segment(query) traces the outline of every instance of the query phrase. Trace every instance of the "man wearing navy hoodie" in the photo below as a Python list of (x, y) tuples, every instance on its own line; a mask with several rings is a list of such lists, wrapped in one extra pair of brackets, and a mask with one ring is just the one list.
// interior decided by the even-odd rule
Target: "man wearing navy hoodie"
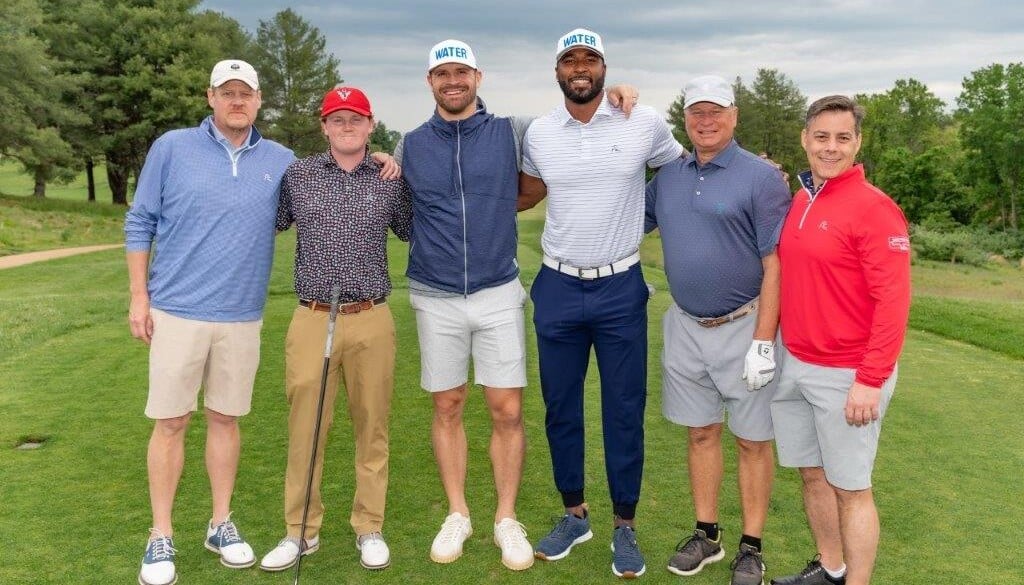
[(413, 193), (413, 223), (408, 270), (410, 300), (416, 316), (421, 356), (421, 386), (433, 396), (432, 440), (439, 473), (450, 506), (447, 516), (431, 547), (431, 559), (439, 563), (453, 562), (461, 555), (463, 542), (473, 532), (464, 490), (467, 465), (467, 441), (461, 418), (467, 395), (467, 367), (472, 354), (476, 384), (482, 385), (492, 421), (490, 452), (497, 494), (497, 507), (494, 523), (494, 541), (502, 550), (502, 564), (515, 571), (531, 567), (534, 557), (522, 525), (516, 520), (515, 505), (524, 462), (525, 436), (522, 413), (522, 389), (526, 384), (524, 306), (526, 294), (518, 279), (516, 215), (520, 141), (530, 120), (495, 117), (475, 94), (482, 80), (472, 48), (458, 40), (445, 40), (434, 46), (429, 52), (427, 81), (438, 105), (432, 118), (406, 135), (394, 154)]

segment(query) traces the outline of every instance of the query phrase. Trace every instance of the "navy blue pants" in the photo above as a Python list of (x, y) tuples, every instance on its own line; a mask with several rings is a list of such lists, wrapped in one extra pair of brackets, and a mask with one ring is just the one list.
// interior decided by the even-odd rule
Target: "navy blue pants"
[(567, 508), (584, 502), (584, 384), (592, 346), (596, 353), (601, 383), (601, 401), (606, 473), (615, 513), (625, 519), (633, 518), (640, 491), (644, 457), (644, 438), (643, 425), (646, 400), (647, 358), (647, 304), (649, 293), (639, 263), (623, 273), (594, 280), (582, 280), (542, 266), (531, 290), (538, 344), (541, 385), (546, 408), (546, 430), (552, 461), (555, 483)]

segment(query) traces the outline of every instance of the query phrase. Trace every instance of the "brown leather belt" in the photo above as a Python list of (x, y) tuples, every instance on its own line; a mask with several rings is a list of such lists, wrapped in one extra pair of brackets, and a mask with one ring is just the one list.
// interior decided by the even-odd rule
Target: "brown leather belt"
[(695, 321), (700, 326), (706, 328), (714, 328), (739, 319), (753, 312), (757, 309), (759, 298), (755, 299), (737, 309), (729, 314), (718, 317), (710, 318), (697, 317), (685, 312), (680, 309), (683, 313)]
[[(341, 304), (338, 307), (338, 313), (343, 314), (355, 314), (372, 308), (373, 306), (382, 304), (386, 302), (387, 297), (380, 297), (375, 299)], [(300, 300), (299, 304), (314, 311), (329, 312), (332, 304), (316, 301)]]

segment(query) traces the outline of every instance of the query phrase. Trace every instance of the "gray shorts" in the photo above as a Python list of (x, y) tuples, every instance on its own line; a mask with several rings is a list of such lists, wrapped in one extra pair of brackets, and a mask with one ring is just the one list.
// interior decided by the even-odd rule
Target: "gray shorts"
[(445, 391), (467, 383), (469, 359), (472, 355), (475, 383), (492, 388), (521, 388), (526, 385), (524, 305), (527, 294), (517, 278), (507, 283), (478, 291), (467, 296), (445, 297), (433, 297), (410, 293), (410, 303), (416, 317), (421, 359), (421, 387), (430, 392)]
[(872, 471), (880, 434), (882, 420), (894, 390), (897, 378), (897, 369), (884, 384), (879, 406), (880, 418), (867, 425), (859, 427), (846, 423), (845, 408), (848, 391), (855, 379), (855, 369), (819, 366), (800, 361), (778, 343), (776, 355), (781, 371), (781, 377), (771, 407), (774, 424), (779, 463), (785, 467), (822, 467), (830, 484), (841, 489), (853, 491), (870, 488)]
[(756, 312), (737, 320), (712, 328), (701, 327), (673, 303), (663, 316), (664, 347), (662, 357), (663, 387), (663, 414), (669, 421), (690, 427), (702, 427), (725, 421), (725, 410), (729, 412), (728, 427), (735, 436), (750, 441), (767, 441), (773, 438), (770, 404), (776, 385), (775, 379), (762, 389), (752, 392), (747, 390), (746, 382), (742, 378), (745, 356), (750, 347), (756, 322)]

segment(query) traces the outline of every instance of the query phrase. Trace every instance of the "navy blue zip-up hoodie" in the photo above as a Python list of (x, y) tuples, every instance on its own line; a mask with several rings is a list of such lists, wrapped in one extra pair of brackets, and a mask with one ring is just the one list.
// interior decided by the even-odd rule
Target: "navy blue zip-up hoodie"
[(407, 276), (411, 279), (442, 290), (466, 295), (511, 281), (518, 276), (516, 215), (518, 188), (518, 164), (511, 121), (488, 114), (482, 100), (478, 100), (478, 109), (469, 119), (447, 122), (436, 113), (424, 124), (405, 135), (401, 160), (404, 177), (413, 192), (413, 221)]

